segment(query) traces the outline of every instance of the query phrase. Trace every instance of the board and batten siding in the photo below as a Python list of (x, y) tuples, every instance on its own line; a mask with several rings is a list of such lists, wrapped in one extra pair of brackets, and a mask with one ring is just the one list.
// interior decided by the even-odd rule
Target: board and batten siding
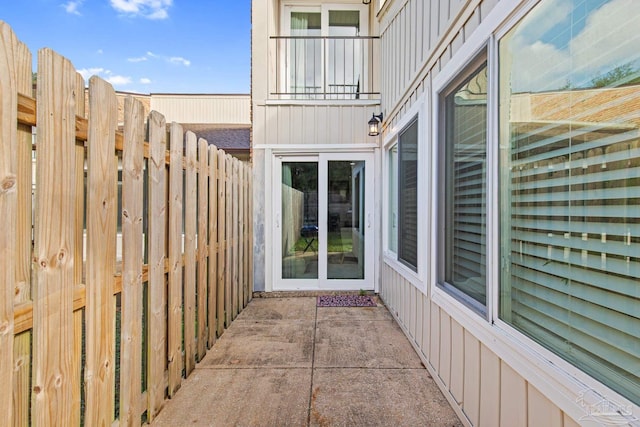
[[(423, 361), (427, 365), (449, 401), (465, 424), (476, 426), (578, 426), (579, 424), (524, 378), (521, 372), (499, 357), (486, 340), (482, 340), (464, 327), (455, 314), (447, 312), (418, 289), (391, 265), (382, 261), (380, 296), (396, 319)], [(430, 94), (432, 80), (500, 0), (387, 0), (380, 15), (382, 62), (382, 110), (385, 114), (385, 132), (390, 132), (424, 93)], [(430, 127), (430, 112), (426, 120)]]
[(445, 64), (478, 26), (482, 20), (495, 6), (499, 0), (388, 0), (380, 18), (382, 92), (382, 110), (390, 120), (385, 120), (388, 129), (394, 125), (403, 112), (409, 109), (415, 101), (425, 90), (425, 82)]
[(166, 94), (151, 94), (151, 109), (161, 112), (166, 118), (167, 122), (190, 123), (227, 124), (251, 124), (250, 111), (250, 95), (237, 95), (233, 94), (227, 95), (198, 95), (188, 94), (184, 95)]
[(364, 105), (350, 104), (345, 103), (341, 105), (308, 104), (258, 105), (254, 107), (253, 140), (258, 147), (263, 144), (270, 145), (302, 145), (351, 144), (371, 144), (372, 138), (368, 136), (367, 123), (373, 112), (378, 113), (380, 108), (379, 104)]
[(580, 425), (562, 411), (542, 393), (522, 377), (519, 373), (464, 327), (452, 316), (432, 301), (390, 266), (383, 262), (380, 295), (423, 361), (434, 375), (446, 397), (463, 421), (474, 426), (555, 426), (573, 427)]

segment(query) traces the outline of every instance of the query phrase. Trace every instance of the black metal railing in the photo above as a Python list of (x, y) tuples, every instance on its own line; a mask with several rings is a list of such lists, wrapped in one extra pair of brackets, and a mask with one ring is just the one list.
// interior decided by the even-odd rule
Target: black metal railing
[(270, 95), (283, 99), (320, 99), (335, 100), (378, 99), (380, 95), (375, 74), (378, 36), (359, 37), (323, 36), (271, 36), (272, 46), (275, 56), (275, 76), (270, 76)]

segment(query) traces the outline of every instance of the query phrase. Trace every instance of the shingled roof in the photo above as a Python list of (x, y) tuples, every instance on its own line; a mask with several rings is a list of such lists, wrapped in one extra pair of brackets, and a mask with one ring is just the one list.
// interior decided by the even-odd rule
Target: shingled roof
[(251, 126), (246, 124), (182, 124), (183, 131), (192, 131), (199, 138), (207, 139), (208, 143), (213, 145), (228, 152), (235, 152), (244, 151), (249, 152), (250, 148), (250, 134)]

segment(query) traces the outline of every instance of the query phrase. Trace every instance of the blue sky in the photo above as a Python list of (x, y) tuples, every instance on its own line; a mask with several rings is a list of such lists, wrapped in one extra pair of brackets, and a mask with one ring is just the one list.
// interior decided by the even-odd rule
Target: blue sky
[(113, 84), (116, 90), (147, 93), (250, 93), (250, 0), (0, 0), (0, 19), (8, 23), (22, 42), (26, 43), (36, 59), (38, 49), (48, 47), (71, 60), (76, 69), (88, 79), (91, 75), (98, 75)]

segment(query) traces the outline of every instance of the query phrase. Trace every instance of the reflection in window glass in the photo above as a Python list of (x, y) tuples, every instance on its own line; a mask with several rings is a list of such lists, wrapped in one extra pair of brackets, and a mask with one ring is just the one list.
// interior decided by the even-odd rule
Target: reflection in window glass
[(443, 178), (444, 186), (444, 211), (440, 223), (443, 228), (444, 238), (444, 268), (443, 277), (446, 287), (452, 287), (472, 299), (466, 301), (482, 312), (486, 303), (486, 146), (487, 124), (487, 68), (485, 63), (475, 70), (461, 83), (449, 92), (445, 99), (445, 125)]
[(398, 227), (398, 182), (397, 178), (398, 170), (398, 148), (395, 144), (389, 151), (389, 176), (388, 189), (389, 193), (388, 208), (388, 249), (396, 254), (397, 251)]
[(418, 258), (417, 252), (418, 226), (418, 208), (417, 204), (418, 194), (418, 121), (417, 116), (407, 127), (400, 132), (398, 139), (398, 189), (397, 193), (398, 201), (398, 215), (399, 219), (398, 230), (398, 245), (397, 250), (398, 260), (417, 272)]
[(501, 246), (500, 318), (634, 402), (640, 403), (640, 193), (640, 40), (638, 30), (639, 2), (618, 0), (585, 2), (544, 0), (501, 40), (499, 45), (500, 97), (500, 176)]

